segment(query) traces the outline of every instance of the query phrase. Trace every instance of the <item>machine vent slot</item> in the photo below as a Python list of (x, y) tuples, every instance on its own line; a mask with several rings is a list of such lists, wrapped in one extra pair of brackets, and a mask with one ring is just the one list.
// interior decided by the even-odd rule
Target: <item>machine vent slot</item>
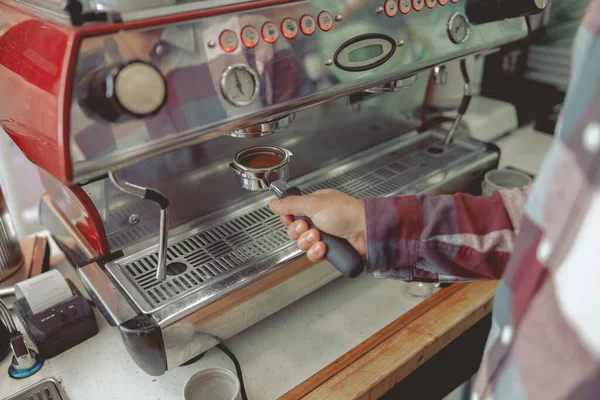
[[(286, 228), (280, 224), (279, 218), (271, 213), (267, 207), (262, 207), (186, 237), (181, 237), (170, 245), (168, 252), (169, 262), (182, 262), (188, 267), (184, 274), (169, 277), (165, 283), (155, 281), (157, 254), (144, 254), (127, 263), (115, 265), (131, 284), (123, 287), (132, 287), (140, 293), (130, 293), (137, 301), (141, 296), (151, 310), (168, 303), (212, 282), (230, 271), (253, 264), (293, 244), (287, 237)], [(383, 151), (377, 159), (353, 168), (333, 177), (327, 176), (302, 189), (305, 194), (321, 189), (333, 188), (359, 198), (394, 195), (407, 192), (418, 182), (453, 163), (462, 162), (486, 149), (482, 146), (469, 146), (454, 144), (446, 147), (442, 153), (428, 151), (433, 146), (444, 146), (435, 136), (428, 136), (397, 151)]]

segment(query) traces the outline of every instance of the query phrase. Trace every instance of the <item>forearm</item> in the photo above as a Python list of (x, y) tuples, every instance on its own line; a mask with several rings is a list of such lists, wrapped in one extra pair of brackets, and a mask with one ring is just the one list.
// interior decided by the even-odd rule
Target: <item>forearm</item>
[(498, 192), (489, 197), (461, 194), (430, 197), (423, 195), (365, 199), (365, 206), (367, 226), (367, 271), (374, 276), (398, 278), (404, 280), (438, 281), (495, 279), (501, 276), (512, 249), (528, 192), (527, 189)]

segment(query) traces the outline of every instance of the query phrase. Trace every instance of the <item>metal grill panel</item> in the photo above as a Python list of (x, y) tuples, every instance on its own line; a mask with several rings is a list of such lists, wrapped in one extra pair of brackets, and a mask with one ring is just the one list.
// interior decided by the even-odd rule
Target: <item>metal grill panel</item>
[(66, 397), (58, 383), (53, 379), (46, 379), (20, 392), (6, 398), (5, 400), (65, 400)]
[[(155, 281), (155, 275), (158, 258), (157, 253), (142, 256), (124, 264), (116, 264), (153, 309), (179, 298), (230, 271), (256, 262), (293, 244), (287, 236), (286, 229), (266, 206), (252, 211), (182, 239), (175, 243), (170, 244), (168, 251), (168, 263), (177, 262), (183, 263), (188, 267), (185, 272), (176, 276), (169, 276), (166, 282)], [(483, 151), (483, 147), (474, 148), (455, 144), (448, 146), (443, 153), (437, 154), (428, 151), (434, 145), (442, 146), (441, 140), (430, 135), (397, 151), (384, 152), (376, 159), (330, 178), (325, 178), (307, 187), (302, 188), (305, 194), (321, 189), (330, 188), (337, 189), (355, 197), (361, 198), (392, 195), (400, 193), (421, 179), (452, 164)]]

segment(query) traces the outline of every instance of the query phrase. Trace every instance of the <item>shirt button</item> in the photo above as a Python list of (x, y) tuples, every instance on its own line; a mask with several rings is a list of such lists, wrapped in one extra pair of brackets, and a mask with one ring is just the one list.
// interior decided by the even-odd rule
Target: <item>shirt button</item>
[(583, 135), (583, 144), (586, 150), (592, 153), (596, 153), (600, 148), (600, 124), (595, 122), (591, 122), (586, 128)]
[(537, 252), (536, 254), (538, 261), (542, 264), (546, 264), (551, 254), (552, 250), (552, 246), (550, 242), (546, 239), (543, 239), (539, 244), (537, 248)]
[(512, 341), (513, 333), (513, 327), (509, 325), (505, 325), (502, 330), (501, 333), (501, 340), (502, 344), (507, 345)]

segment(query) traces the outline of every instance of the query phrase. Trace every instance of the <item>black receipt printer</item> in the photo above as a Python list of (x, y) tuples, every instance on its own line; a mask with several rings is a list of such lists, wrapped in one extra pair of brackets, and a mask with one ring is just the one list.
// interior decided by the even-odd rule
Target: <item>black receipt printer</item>
[(87, 300), (73, 284), (67, 279), (68, 286), (71, 291), (71, 296), (41, 311), (33, 312), (26, 298), (18, 298), (13, 304), (14, 309), (26, 330), (27, 334), (35, 343), (38, 349), (38, 353), (47, 359), (51, 358), (79, 344), (93, 336), (98, 332), (98, 327), (93, 309)]

